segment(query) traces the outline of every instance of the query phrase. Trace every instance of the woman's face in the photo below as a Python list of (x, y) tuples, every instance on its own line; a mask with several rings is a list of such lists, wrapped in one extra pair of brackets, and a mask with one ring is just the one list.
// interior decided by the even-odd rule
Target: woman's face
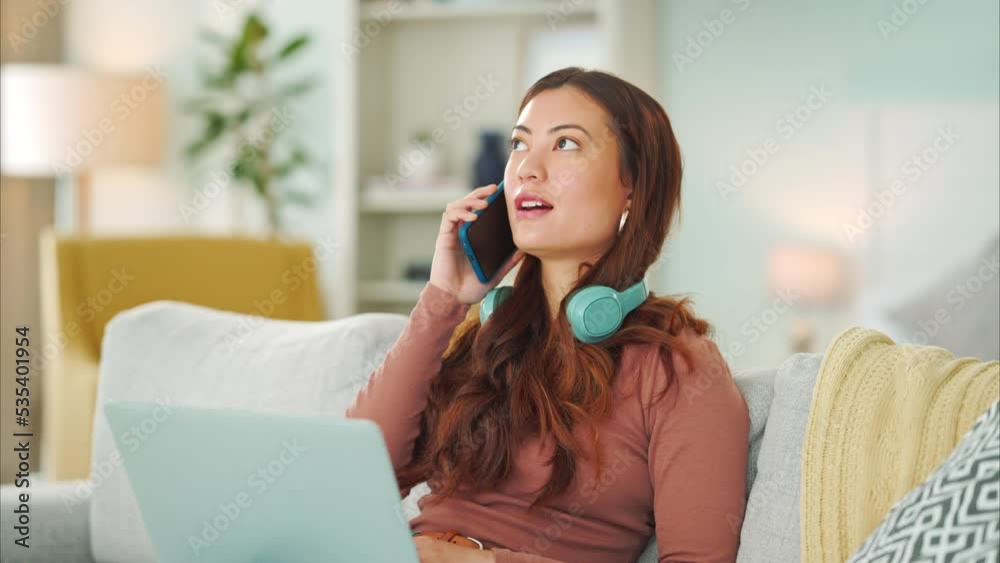
[[(608, 125), (609, 117), (601, 106), (572, 86), (541, 92), (524, 107), (512, 132), (511, 150), (504, 176), (506, 201), (515, 244), (522, 250), (541, 259), (568, 258), (584, 260), (600, 255), (610, 246), (618, 232), (620, 218), (630, 191), (620, 182), (618, 141)], [(528, 211), (519, 208), (519, 198), (532, 195), (551, 205), (551, 209)]]

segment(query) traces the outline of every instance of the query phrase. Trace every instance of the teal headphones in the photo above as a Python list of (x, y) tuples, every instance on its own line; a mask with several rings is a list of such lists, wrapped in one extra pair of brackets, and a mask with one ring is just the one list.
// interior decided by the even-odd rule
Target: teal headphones
[[(591, 344), (599, 342), (613, 335), (621, 326), (626, 316), (644, 302), (648, 296), (648, 289), (645, 278), (623, 291), (619, 292), (608, 286), (594, 285), (579, 289), (571, 295), (567, 304), (566, 313), (575, 337), (582, 342)], [(485, 323), (492, 313), (514, 290), (510, 285), (491, 289), (481, 303), (479, 311), (481, 324)]]

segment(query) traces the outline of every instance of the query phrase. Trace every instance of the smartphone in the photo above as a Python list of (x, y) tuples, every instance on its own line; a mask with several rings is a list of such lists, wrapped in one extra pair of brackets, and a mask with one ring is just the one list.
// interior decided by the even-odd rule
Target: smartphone
[(459, 238), (478, 278), (483, 283), (489, 282), (507, 261), (517, 250), (513, 240), (504, 192), (504, 184), (502, 180), (496, 191), (487, 198), (487, 208), (474, 210), (479, 216), (475, 221), (463, 223), (459, 229)]

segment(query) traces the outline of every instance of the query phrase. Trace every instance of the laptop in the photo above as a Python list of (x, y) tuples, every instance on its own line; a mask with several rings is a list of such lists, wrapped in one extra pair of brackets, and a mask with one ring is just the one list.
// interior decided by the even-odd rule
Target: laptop
[(108, 401), (104, 408), (151, 542), (161, 563), (211, 562), (216, 563), (358, 563), (419, 563), (383, 437), (375, 422), (334, 417), (302, 416), (129, 401)]

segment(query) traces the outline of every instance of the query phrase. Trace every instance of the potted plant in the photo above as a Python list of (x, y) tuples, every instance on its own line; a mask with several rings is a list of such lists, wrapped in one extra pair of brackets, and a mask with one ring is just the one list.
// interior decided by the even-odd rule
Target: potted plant
[(276, 45), (269, 41), (269, 28), (258, 14), (251, 12), (246, 17), (240, 32), (231, 39), (214, 32), (202, 32), (201, 37), (222, 53), (222, 64), (216, 68), (205, 68), (201, 71), (205, 93), (187, 101), (184, 106), (185, 111), (199, 115), (203, 124), (200, 135), (186, 147), (185, 154), (190, 161), (198, 161), (218, 150), (225, 151), (226, 169), (235, 184), (250, 187), (266, 206), (269, 225), (273, 235), (282, 230), (282, 207), (288, 203), (309, 204), (314, 198), (309, 191), (290, 185), (289, 180), (294, 173), (310, 163), (311, 159), (302, 144), (288, 139), (294, 121), (287, 118), (291, 101), (311, 90), (317, 83), (312, 77), (303, 77), (280, 84), (275, 83), (274, 74), (310, 43), (309, 34), (300, 34)]

